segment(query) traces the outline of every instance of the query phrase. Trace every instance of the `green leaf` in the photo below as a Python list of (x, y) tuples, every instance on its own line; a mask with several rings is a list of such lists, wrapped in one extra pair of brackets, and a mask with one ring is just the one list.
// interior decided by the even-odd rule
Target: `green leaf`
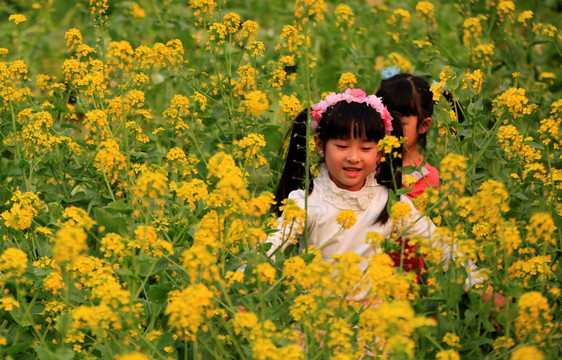
[(3, 354), (12, 355), (21, 353), (28, 349), (33, 343), (34, 342), (32, 339), (31, 341), (27, 341), (19, 342), (14, 345), (10, 346), (11, 347), (2, 348), (2, 352), (0, 354)]
[(72, 360), (74, 357), (74, 351), (68, 348), (58, 348), (54, 351), (49, 349), (45, 347), (39, 346), (32, 346), (37, 353), (39, 360)]
[(72, 321), (72, 316), (69, 314), (62, 314), (58, 317), (56, 327), (62, 338), (64, 338), (70, 328)]
[(123, 235), (126, 235), (127, 231), (127, 224), (125, 220), (122, 216), (109, 213), (103, 209), (99, 208), (94, 208), (93, 210), (95, 217), (98, 226), (104, 226), (107, 232), (111, 232)]
[(129, 206), (128, 205), (125, 201), (126, 200), (119, 199), (121, 200), (114, 201), (108, 204), (105, 208), (119, 213), (128, 214), (132, 213), (135, 210)]

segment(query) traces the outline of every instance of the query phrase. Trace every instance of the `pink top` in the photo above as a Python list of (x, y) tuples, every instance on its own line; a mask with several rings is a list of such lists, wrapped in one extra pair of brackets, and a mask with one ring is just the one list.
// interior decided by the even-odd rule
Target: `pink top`
[(428, 188), (427, 182), (429, 182), (429, 186), (438, 190), (439, 188), (439, 171), (434, 167), (427, 163), (422, 169), (423, 176), (417, 171), (408, 175), (415, 177), (419, 180), (413, 185), (413, 191), (405, 195), (412, 199), (422, 194), (425, 189)]

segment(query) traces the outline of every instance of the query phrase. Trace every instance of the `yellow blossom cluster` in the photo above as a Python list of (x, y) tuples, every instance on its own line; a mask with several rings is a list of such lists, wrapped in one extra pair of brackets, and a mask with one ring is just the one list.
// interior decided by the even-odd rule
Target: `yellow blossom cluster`
[(347, 88), (354, 88), (357, 83), (357, 79), (356, 77), (353, 73), (349, 72), (346, 72), (342, 74), (341, 75), (338, 81), (338, 88), (341, 92), (342, 91)]
[(531, 114), (537, 107), (535, 104), (527, 105), (529, 101), (525, 94), (525, 89), (512, 87), (507, 90), (498, 96), (493, 100), (494, 110), (499, 116), (503, 116), (505, 109), (514, 117), (519, 117), (519, 116)]
[(261, 91), (257, 90), (246, 93), (243, 100), (241, 101), (239, 111), (244, 111), (248, 114), (252, 116), (257, 117), (263, 114), (267, 110), (269, 106), (269, 102), (266, 94)]
[(349, 5), (343, 4), (338, 4), (334, 10), (334, 14), (337, 20), (336, 26), (342, 33), (345, 29), (349, 29), (353, 27), (355, 20), (355, 15), (352, 9)]
[(196, 339), (199, 330), (206, 330), (207, 324), (206, 319), (213, 314), (213, 293), (208, 287), (203, 284), (193, 284), (181, 291), (175, 290), (168, 294), (168, 301), (165, 312), (169, 317), (169, 321), (171, 326), (177, 329), (178, 335), (192, 341)]
[(553, 329), (554, 325), (550, 306), (547, 299), (540, 293), (536, 291), (525, 292), (518, 300), (517, 303), (519, 307), (519, 312), (515, 322), (515, 332), (518, 338), (521, 340), (527, 337), (530, 337), (539, 344), (543, 342), (547, 336)]
[(233, 144), (235, 147), (234, 158), (244, 159), (245, 167), (250, 167), (257, 168), (267, 164), (267, 161), (259, 151), (266, 146), (265, 137), (261, 134), (250, 133), (243, 138), (239, 140), (234, 141)]
[(27, 192), (23, 193), (18, 189), (12, 196), (7, 204), (11, 204), (10, 209), (2, 212), (1, 216), (4, 221), (6, 226), (19, 230), (25, 230), (31, 227), (33, 218), (39, 214), (39, 211), (46, 207), (44, 203), (35, 193)]

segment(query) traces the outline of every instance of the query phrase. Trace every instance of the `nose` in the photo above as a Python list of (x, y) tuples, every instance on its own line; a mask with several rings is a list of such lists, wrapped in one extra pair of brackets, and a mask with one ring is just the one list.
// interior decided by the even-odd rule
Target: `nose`
[(359, 162), (359, 149), (353, 146), (351, 146), (348, 150), (346, 160), (350, 163), (355, 163)]

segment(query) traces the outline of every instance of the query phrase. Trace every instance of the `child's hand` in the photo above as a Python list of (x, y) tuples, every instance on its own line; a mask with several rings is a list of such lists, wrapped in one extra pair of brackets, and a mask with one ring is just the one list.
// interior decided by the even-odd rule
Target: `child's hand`
[(484, 293), (482, 297), (482, 298), (484, 302), (488, 302), (492, 300), (493, 297), (493, 303), (494, 307), (501, 307), (505, 306), (506, 302), (506, 297), (498, 293), (494, 293), (493, 289), (491, 285), (488, 285), (488, 287)]

